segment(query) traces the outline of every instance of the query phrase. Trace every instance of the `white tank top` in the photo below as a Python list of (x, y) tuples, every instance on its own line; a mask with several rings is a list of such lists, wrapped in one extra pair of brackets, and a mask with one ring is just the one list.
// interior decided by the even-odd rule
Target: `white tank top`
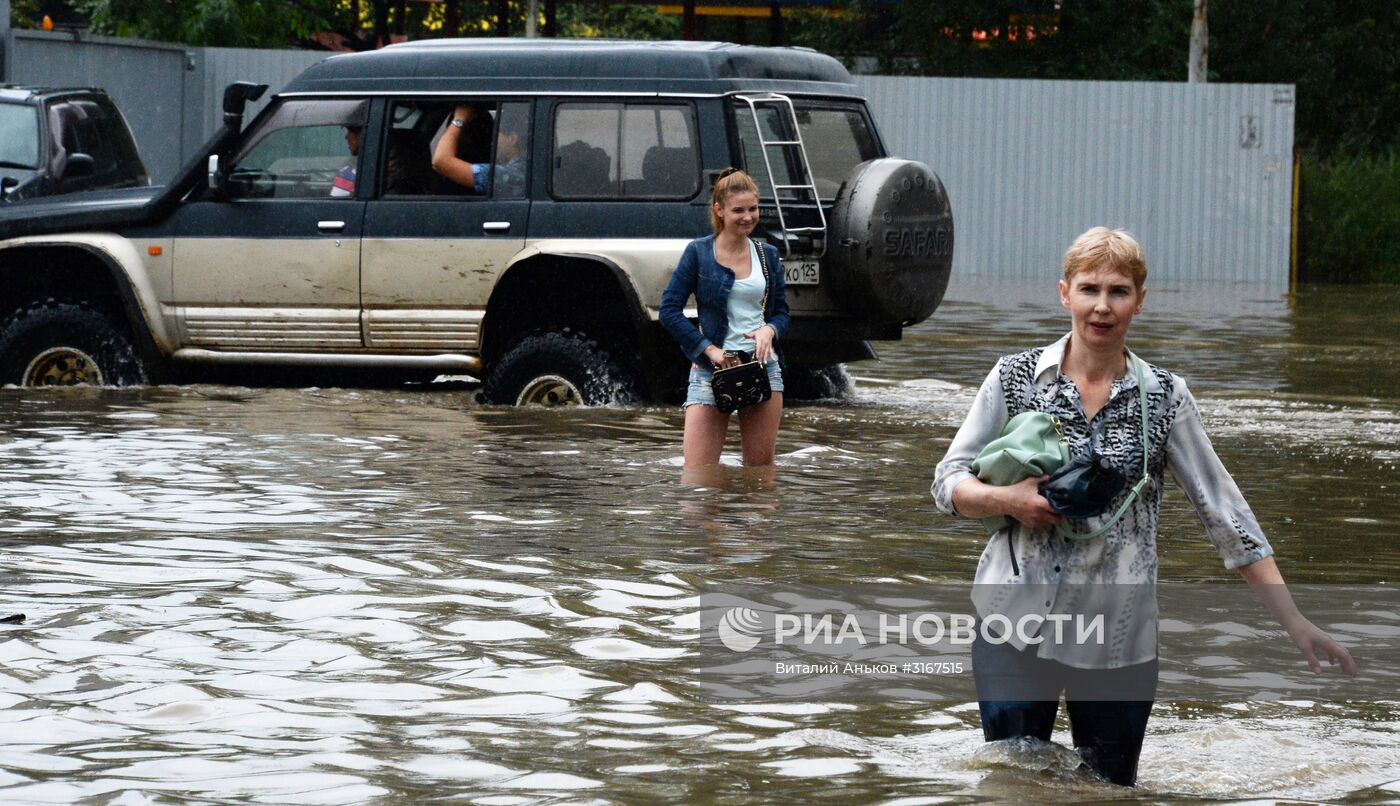
[(756, 342), (751, 338), (745, 338), (743, 334), (753, 332), (764, 325), (762, 305), (766, 289), (766, 282), (754, 242), (749, 240), (750, 275), (746, 278), (735, 280), (727, 304), (727, 319), (728, 329), (722, 348), (728, 350), (753, 352)]

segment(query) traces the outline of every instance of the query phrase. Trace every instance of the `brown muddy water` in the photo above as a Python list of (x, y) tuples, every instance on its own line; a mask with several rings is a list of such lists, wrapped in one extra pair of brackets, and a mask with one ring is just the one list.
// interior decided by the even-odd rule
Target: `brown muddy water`
[[(26, 623), (0, 628), (0, 803), (467, 801), (481, 803), (800, 803), (1252, 799), (1400, 802), (1400, 700), (1159, 703), (1151, 720), (1136, 791), (1087, 781), (1067, 749), (984, 747), (973, 702), (713, 702), (694, 693), (695, 594), (707, 582), (924, 584), (969, 581), (985, 538), (979, 526), (939, 516), (927, 492), (932, 470), (996, 355), (1056, 339), (1068, 322), (1049, 284), (956, 288), (935, 318), (880, 349), (883, 361), (854, 366), (855, 399), (790, 408), (781, 433), (776, 481), (770, 484), (730, 468), (701, 487), (680, 480), (680, 411), (669, 407), (530, 411), (477, 406), (463, 390), (268, 389), (205, 385), (124, 390), (0, 391), (0, 614), (25, 613)], [(1284, 300), (1233, 289), (1153, 290), (1131, 341), (1136, 352), (1189, 378), (1215, 442), (1271, 537), (1290, 582), (1386, 588), (1400, 584), (1400, 361), (1400, 290), (1317, 288)], [(1181, 495), (1173, 489), (1165, 499), (1160, 542), (1163, 581), (1230, 581)], [(1319, 618), (1354, 647), (1364, 636)]]

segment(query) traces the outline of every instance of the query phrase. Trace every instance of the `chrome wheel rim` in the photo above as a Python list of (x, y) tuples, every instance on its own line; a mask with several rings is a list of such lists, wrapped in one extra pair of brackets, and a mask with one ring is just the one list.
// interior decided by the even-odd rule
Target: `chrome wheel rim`
[(23, 374), (22, 385), (36, 387), (44, 386), (103, 385), (102, 373), (93, 357), (80, 350), (70, 347), (54, 347), (42, 352), (31, 361)]
[(547, 375), (534, 378), (526, 384), (516, 399), (516, 406), (532, 405), (549, 406), (576, 406), (582, 404), (582, 395), (578, 387), (570, 381), (558, 375)]

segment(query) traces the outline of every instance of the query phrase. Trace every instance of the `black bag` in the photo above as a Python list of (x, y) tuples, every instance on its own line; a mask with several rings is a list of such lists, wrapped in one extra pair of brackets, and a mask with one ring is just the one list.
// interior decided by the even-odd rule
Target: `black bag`
[(1126, 477), (1101, 456), (1093, 455), (1089, 460), (1077, 459), (1061, 468), (1038, 485), (1038, 490), (1059, 514), (1072, 519), (1085, 519), (1098, 516), (1108, 510), (1112, 503), (1127, 485)]
[(772, 398), (772, 391), (765, 366), (752, 358), (748, 353), (728, 353), (732, 355), (737, 355), (745, 362), (733, 367), (715, 370), (712, 374), (712, 386), (718, 411), (728, 414), (748, 406), (759, 404)]

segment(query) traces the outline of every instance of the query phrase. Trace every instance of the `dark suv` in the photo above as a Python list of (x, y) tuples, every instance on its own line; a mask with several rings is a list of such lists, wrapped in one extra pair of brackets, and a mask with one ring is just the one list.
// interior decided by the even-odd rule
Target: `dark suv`
[[(790, 390), (831, 378), (834, 364), (874, 357), (869, 341), (893, 339), (935, 311), (949, 282), (954, 226), (944, 186), (926, 164), (889, 157), (864, 99), (841, 63), (810, 50), (711, 43), (476, 39), (417, 43), (325, 59), (288, 84), (244, 130), (241, 110), (261, 89), (234, 84), (225, 93), (225, 126), (168, 188), (62, 197), (0, 208), (0, 383), (141, 383), (170, 363), (268, 365), (475, 375), (489, 402), (546, 404), (672, 397), (682, 389), (688, 363), (658, 322), (661, 294), (687, 242), (708, 232), (712, 180), (727, 166), (745, 167), (760, 184), (761, 228), (782, 254), (793, 323), (783, 341)], [(431, 168), (443, 142), (473, 166), (474, 187), (450, 183)]]
[(126, 122), (111, 99), (101, 89), (50, 89), (0, 85), (0, 191), (6, 201), (86, 190), (133, 187), (148, 184), (147, 173)]

